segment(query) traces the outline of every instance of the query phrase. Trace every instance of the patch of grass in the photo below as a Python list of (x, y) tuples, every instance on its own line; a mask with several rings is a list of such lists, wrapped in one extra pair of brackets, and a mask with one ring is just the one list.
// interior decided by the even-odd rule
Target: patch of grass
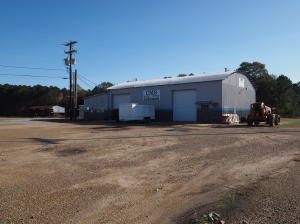
[(225, 208), (235, 206), (242, 200), (245, 200), (248, 196), (249, 198), (249, 191), (251, 190), (250, 187), (240, 187), (239, 189), (234, 192), (231, 193), (226, 195), (226, 196), (219, 200), (217, 204), (219, 208)]
[(4, 117), (0, 117), (0, 122), (3, 121), (10, 120), (11, 118)]
[(212, 223), (209, 218), (209, 213), (211, 212), (215, 212), (221, 215), (220, 219), (224, 221), (224, 218), (229, 216), (227, 215), (233, 210), (238, 209), (241, 211), (240, 205), (241, 201), (246, 200), (249, 196), (249, 191), (252, 189), (248, 188), (241, 187), (240, 189), (233, 191), (232, 191), (225, 195), (220, 199), (216, 201), (211, 204), (200, 207), (196, 209), (195, 209), (193, 213), (188, 216), (190, 217), (183, 222), (179, 222), (177, 223), (192, 224), (199, 224)]
[(235, 194), (231, 194), (221, 199), (218, 203), (218, 207), (221, 208), (229, 207), (233, 205), (237, 200), (237, 196)]
[(281, 122), (280, 126), (287, 127), (296, 126), (300, 126), (300, 118), (284, 118), (280, 120), (282, 121)]
[(198, 217), (194, 218), (191, 219), (190, 224), (201, 224), (208, 223), (209, 220), (207, 215), (203, 215), (202, 217)]

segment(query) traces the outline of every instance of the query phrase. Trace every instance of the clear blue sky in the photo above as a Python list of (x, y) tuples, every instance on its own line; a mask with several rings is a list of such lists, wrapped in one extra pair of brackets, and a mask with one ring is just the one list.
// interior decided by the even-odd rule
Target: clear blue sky
[[(1, 0), (0, 5), (0, 65), (7, 65), (54, 68), (63, 69), (59, 71), (46, 71), (19, 69), (0, 67), (0, 74), (19, 74), (59, 76), (68, 76), (63, 61), (65, 48), (62, 44), (70, 40), (79, 41), (75, 48), (80, 51), (76, 56), (78, 73), (97, 84), (105, 81), (109, 81), (115, 84), (135, 79), (144, 80), (160, 78), (166, 76), (175, 76), (181, 73), (205, 74), (223, 72), (225, 67), (231, 70), (237, 69), (242, 61), (258, 61), (264, 63), (269, 72), (276, 75), (285, 74), (295, 83), (300, 81), (300, 0), (186, 0), (48, 0)], [(32, 85), (40, 84), (49, 86), (68, 87), (68, 79), (7, 76), (0, 75), (0, 83)], [(79, 79), (79, 84), (85, 88), (93, 88), (92, 84), (88, 85)]]

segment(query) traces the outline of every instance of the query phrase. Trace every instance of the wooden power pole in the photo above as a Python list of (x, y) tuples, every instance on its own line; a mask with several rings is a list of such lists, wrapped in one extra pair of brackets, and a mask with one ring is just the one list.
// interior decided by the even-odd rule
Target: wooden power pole
[(74, 76), (74, 111), (73, 109), (74, 113), (74, 120), (76, 120), (77, 116), (78, 105), (77, 104), (77, 69), (75, 69)]
[[(68, 42), (64, 45), (70, 48), (64, 52), (69, 55), (67, 56), (69, 57), (65, 58), (65, 65), (69, 67), (69, 78), (70, 84), (69, 101), (69, 110), (70, 120), (73, 120), (73, 115), (74, 103), (72, 99), (72, 88), (73, 90), (72, 83), (72, 64), (75, 64), (75, 59), (72, 57), (74, 53), (77, 53), (77, 50), (73, 49), (73, 45), (74, 45), (78, 42), (76, 41), (70, 41)], [(76, 118), (76, 115), (75, 116)]]

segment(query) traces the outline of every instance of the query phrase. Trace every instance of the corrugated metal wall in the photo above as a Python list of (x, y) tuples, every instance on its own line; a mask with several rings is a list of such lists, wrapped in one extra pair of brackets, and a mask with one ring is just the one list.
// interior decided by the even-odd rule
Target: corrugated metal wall
[(174, 91), (192, 90), (196, 91), (197, 122), (204, 123), (218, 122), (222, 114), (227, 113), (238, 113), (240, 117), (246, 117), (249, 112), (249, 107), (251, 103), (255, 102), (255, 91), (252, 85), (245, 75), (234, 73), (224, 80), (212, 81), (197, 83), (189, 83), (172, 85), (139, 87), (126, 89), (110, 89), (107, 95), (97, 95), (94, 97), (85, 98), (85, 106), (93, 106), (93, 109), (103, 111), (103, 108), (107, 108), (109, 117), (114, 113), (113, 102), (114, 95), (123, 94), (129, 94), (130, 96), (131, 103), (136, 103), (150, 105), (154, 105), (156, 110), (156, 119), (163, 121), (173, 121), (173, 117), (174, 101), (173, 96)]
[(250, 108), (250, 104), (256, 101), (256, 94), (255, 90), (253, 86), (246, 76), (243, 75), (238, 73), (233, 74), (223, 81), (222, 90), (222, 113), (232, 113), (236, 112), (240, 117), (241, 119), (242, 117), (246, 118), (249, 112)]
[(108, 103), (109, 101), (108, 94), (96, 94), (98, 95), (91, 96), (84, 99), (84, 118), (89, 120), (90, 119), (108, 119), (109, 117), (109, 110)]
[[(197, 104), (197, 121), (201, 122), (206, 119), (201, 118), (201, 113), (198, 111), (201, 111), (201, 103), (199, 104), (196, 102), (213, 102), (209, 106), (212, 110), (209, 114), (214, 114), (213, 117), (215, 117), (216, 111), (217, 108), (221, 108), (222, 102), (222, 81), (209, 81), (211, 82), (194, 83), (171, 85), (161, 86), (145, 87), (141, 87), (126, 89), (114, 89), (109, 91), (110, 95), (110, 105), (112, 105), (113, 95), (118, 94), (131, 94), (131, 103), (136, 103), (150, 105), (154, 105), (156, 110), (156, 119), (164, 121), (173, 121), (173, 91), (192, 90), (196, 90), (196, 100), (195, 104)], [(143, 91), (155, 91), (159, 90), (159, 99), (149, 100), (150, 99), (145, 100), (144, 96)], [(218, 110), (218, 114), (220, 114), (220, 110)]]

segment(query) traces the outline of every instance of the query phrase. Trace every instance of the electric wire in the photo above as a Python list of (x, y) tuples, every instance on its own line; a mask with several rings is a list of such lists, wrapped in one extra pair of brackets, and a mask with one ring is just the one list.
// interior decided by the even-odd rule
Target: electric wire
[(80, 77), (89, 82), (96, 86), (97, 86), (97, 84), (91, 81), (87, 78), (81, 74), (79, 74)]
[[(53, 75), (38, 75), (20, 74), (4, 73), (0, 73), (0, 76), (6, 76), (25, 77), (44, 78), (54, 78), (63, 79), (67, 79), (69, 78), (61, 76)], [(24, 66), (6, 65), (0, 64), (0, 67), (7, 68), (23, 69), (34, 70), (38, 70), (55, 71), (65, 71), (64, 69), (52, 68), (36, 67)], [(87, 86), (92, 89), (97, 85), (96, 83), (90, 80), (84, 76), (80, 74), (79, 76), (78, 74), (78, 79), (82, 82)]]
[(90, 85), (90, 84), (83, 80), (79, 78), (80, 81), (85, 84), (85, 87), (86, 85), (89, 89), (93, 89), (94, 87)]
[(34, 75), (22, 74), (18, 74), (4, 73), (0, 73), (0, 76), (11, 76), (26, 77), (30, 77), (45, 78), (55, 78), (64, 79), (68, 79), (67, 77), (54, 75)]
[(90, 88), (93, 89), (94, 87), (87, 82), (79, 76), (78, 75), (78, 79)]
[(64, 69), (52, 68), (35, 67), (23, 66), (6, 65), (4, 65), (0, 64), (0, 67), (9, 68), (25, 69), (36, 70), (45, 70), (50, 71), (48, 70), (53, 71), (64, 71)]

